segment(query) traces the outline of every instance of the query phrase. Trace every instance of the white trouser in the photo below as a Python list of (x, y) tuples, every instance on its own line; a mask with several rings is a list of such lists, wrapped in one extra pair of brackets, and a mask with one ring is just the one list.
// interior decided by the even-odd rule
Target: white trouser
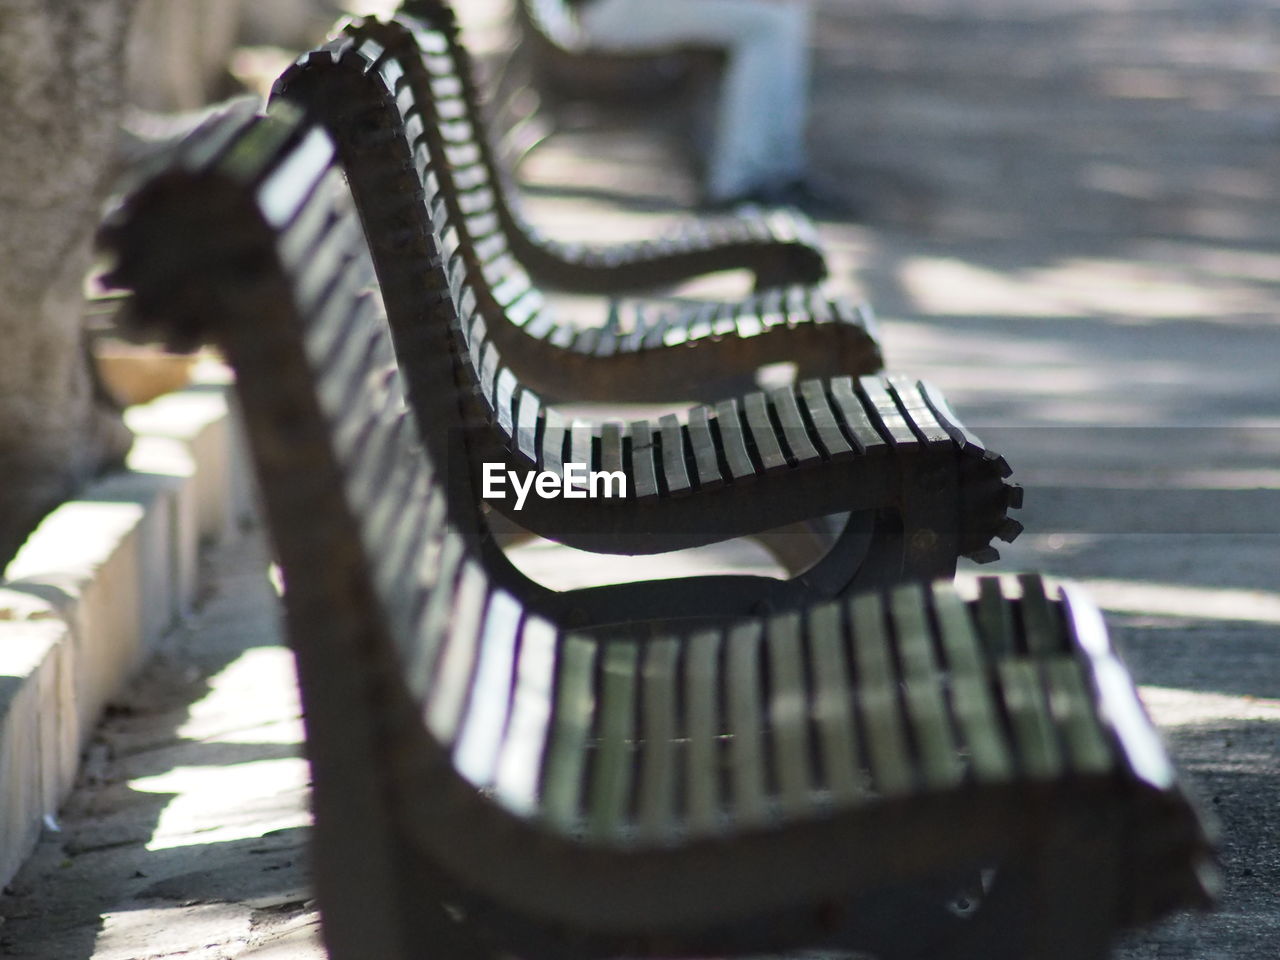
[(725, 47), (727, 58), (712, 147), (708, 154), (705, 195), (711, 202), (727, 200), (760, 188), (776, 188), (803, 176), (805, 165), (805, 133), (808, 72), (809, 9), (807, 3), (760, 0), (593, 0), (582, 8), (581, 21), (592, 41), (604, 49), (680, 43)]

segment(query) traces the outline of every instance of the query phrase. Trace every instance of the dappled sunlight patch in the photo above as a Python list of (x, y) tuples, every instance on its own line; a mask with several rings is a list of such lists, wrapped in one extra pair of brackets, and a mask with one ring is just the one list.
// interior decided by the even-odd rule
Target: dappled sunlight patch
[[(301, 755), (303, 733), (292, 653), (287, 648), (272, 646), (248, 649), (207, 680), (208, 692), (191, 706), (186, 719), (174, 733), (184, 740), (208, 750), (198, 755), (206, 762), (175, 766), (162, 772), (129, 780), (129, 788), (144, 793), (173, 795), (160, 814), (146, 848), (151, 851), (255, 838), (269, 831), (309, 825), (311, 819), (299, 797), (306, 792), (310, 777), (309, 766)], [(236, 796), (236, 807), (229, 817), (226, 807), (226, 796)]]
[[(145, 793), (174, 794), (173, 798), (162, 810), (145, 849), (152, 851), (257, 838), (271, 831), (308, 826), (312, 820), (298, 797), (309, 785), (309, 767), (302, 757), (284, 757), (224, 765), (178, 766), (161, 774), (133, 779), (128, 784), (131, 789)], [(233, 817), (227, 818), (226, 796), (236, 796), (237, 805)]]
[[(1082, 585), (1093, 602), (1105, 612), (1164, 618), (1245, 623), (1280, 624), (1280, 593), (1271, 591), (1204, 587), (1181, 584), (1146, 582), (1134, 580), (1079, 578), (1071, 577), (1062, 580)], [(1008, 571), (994, 572), (962, 567), (956, 574), (956, 586), (963, 597), (977, 597), (977, 580), (983, 576), (998, 575), (1008, 579), (1014, 575)], [(1055, 543), (1080, 550), (1101, 541), (1098, 537), (1056, 534), (1043, 540), (1050, 548)], [(1280, 656), (1280, 635), (1276, 635), (1277, 653)], [(1046, 580), (1051, 584), (1060, 581), (1051, 577)]]
[(554, 590), (570, 590), (609, 584), (723, 574), (750, 574), (780, 579), (787, 575), (765, 548), (755, 540), (741, 539), (653, 555), (615, 556), (590, 553), (565, 546), (540, 538), (535, 538), (507, 550), (508, 558), (522, 573)]
[[(1083, 581), (1096, 603), (1108, 612), (1150, 615), (1183, 619), (1280, 624), (1280, 593), (1258, 590), (1226, 589), (1124, 580), (1090, 579)], [(1277, 653), (1280, 654), (1280, 636), (1277, 636)]]
[(1139, 322), (1147, 320), (1260, 315), (1268, 310), (1271, 302), (1256, 290), (1225, 282), (1207, 283), (1176, 266), (1121, 259), (1070, 257), (1047, 265), (1006, 270), (950, 257), (915, 256), (906, 258), (899, 268), (899, 280), (918, 312), (936, 316), (1006, 316), (1032, 318), (1105, 317), (1116, 321)]
[[(191, 706), (188, 717), (175, 733), (182, 738), (207, 743), (246, 743), (301, 744), (303, 737), (301, 710), (296, 691), (296, 675), (293, 655), (288, 648), (277, 646), (249, 648), (207, 681), (210, 692)], [(234, 698), (234, 706), (229, 706), (228, 698)]]
[(145, 510), (142, 504), (134, 502), (82, 501), (68, 501), (46, 517), (5, 571), (5, 577), (15, 580), (68, 569), (70, 558), (84, 558), (86, 564), (106, 555), (142, 520)]
[(954, 258), (918, 256), (906, 258), (899, 269), (899, 281), (917, 312), (932, 315), (993, 315), (1027, 317), (1058, 317), (1070, 311), (1065, 302), (1029, 285), (1015, 277), (992, 268)]
[(1280, 283), (1280, 253), (1264, 250), (1242, 249), (1221, 245), (1169, 240), (1153, 240), (1136, 243), (1133, 252), (1143, 258), (1183, 265), (1209, 278), (1221, 278), (1273, 285)]
[[(155, 957), (181, 956), (185, 960), (217, 960), (232, 955), (226, 948), (242, 945), (251, 932), (251, 914), (239, 904), (223, 903), (158, 903), (153, 907), (103, 913), (103, 926), (95, 944), (93, 960), (137, 960), (140, 956)], [(202, 945), (192, 950), (193, 943)]]
[(1139, 688), (1141, 699), (1156, 723), (1167, 728), (1206, 725), (1225, 722), (1236, 723), (1247, 721), (1280, 722), (1280, 700), (1144, 685)]

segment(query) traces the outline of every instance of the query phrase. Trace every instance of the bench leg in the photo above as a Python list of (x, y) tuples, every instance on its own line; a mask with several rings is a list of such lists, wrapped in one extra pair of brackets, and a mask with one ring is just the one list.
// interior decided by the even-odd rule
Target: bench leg
[(1111, 941), (1119, 926), (1120, 885), (1117, 858), (1120, 835), (1114, 818), (1078, 816), (1068, 821), (1046, 824), (1035, 850), (1018, 862), (999, 867), (994, 888), (947, 956), (960, 960), (1105, 960), (1110, 954)]

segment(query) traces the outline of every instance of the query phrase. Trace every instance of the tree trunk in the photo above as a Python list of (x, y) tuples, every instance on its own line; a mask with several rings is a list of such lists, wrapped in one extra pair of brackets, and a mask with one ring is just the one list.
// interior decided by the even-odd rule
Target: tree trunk
[(0, 0), (0, 261), (0, 567), (43, 513), (92, 475), (121, 461), (131, 440), (119, 417), (97, 395), (82, 342), (83, 278), (91, 259), (92, 237), (111, 172), (124, 87), (124, 45), (134, 0)]

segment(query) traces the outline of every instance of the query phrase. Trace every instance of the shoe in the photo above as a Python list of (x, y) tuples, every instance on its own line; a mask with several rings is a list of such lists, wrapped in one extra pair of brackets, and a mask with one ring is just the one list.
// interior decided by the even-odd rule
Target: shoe
[(762, 188), (755, 191), (752, 197), (757, 203), (773, 206), (787, 206), (797, 208), (812, 218), (826, 220), (846, 220), (861, 219), (865, 212), (848, 193), (833, 184), (817, 180), (811, 174), (780, 186)]
[(704, 201), (702, 205), (707, 209), (728, 211), (747, 205), (770, 207), (786, 206), (798, 209), (813, 219), (830, 220), (847, 220), (862, 219), (865, 212), (847, 193), (831, 184), (817, 181), (811, 174), (779, 185), (762, 186), (727, 199)]

